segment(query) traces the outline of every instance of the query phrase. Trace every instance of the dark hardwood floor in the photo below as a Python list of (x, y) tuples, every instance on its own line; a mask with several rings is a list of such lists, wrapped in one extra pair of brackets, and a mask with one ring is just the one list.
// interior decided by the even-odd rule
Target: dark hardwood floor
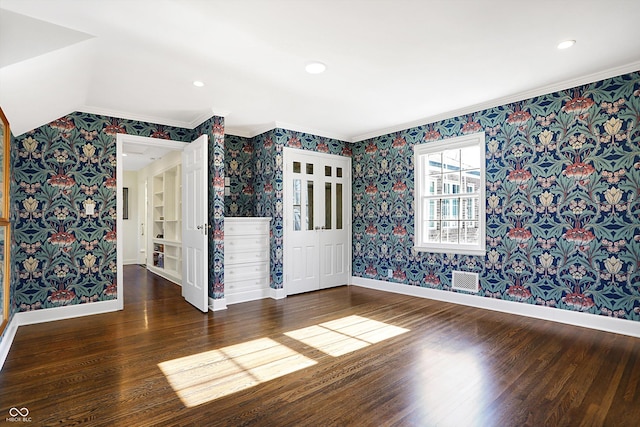
[(0, 423), (4, 423), (12, 407), (29, 409), (30, 425), (77, 425), (140, 426), (153, 425), (234, 426), (247, 425), (270, 426), (634, 426), (640, 425), (640, 339), (545, 321), (353, 287), (343, 287), (276, 300), (270, 299), (229, 306), (227, 311), (202, 314), (180, 297), (180, 288), (136, 266), (125, 267), (125, 309), (119, 312), (20, 327), (0, 376)]

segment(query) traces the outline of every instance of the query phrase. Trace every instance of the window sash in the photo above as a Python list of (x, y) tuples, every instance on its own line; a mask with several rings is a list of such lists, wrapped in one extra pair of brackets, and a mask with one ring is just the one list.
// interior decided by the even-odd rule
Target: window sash
[[(421, 251), (484, 255), (486, 238), (485, 203), (485, 155), (484, 132), (431, 143), (414, 146), (415, 184), (414, 204), (415, 210), (415, 250)], [(476, 148), (479, 152), (479, 159), (474, 159), (473, 165), (465, 164), (463, 157), (469, 154), (468, 148)], [(437, 238), (430, 239), (429, 231), (436, 229), (440, 232)], [(456, 150), (465, 153), (452, 161)], [(448, 232), (456, 229), (454, 235)]]

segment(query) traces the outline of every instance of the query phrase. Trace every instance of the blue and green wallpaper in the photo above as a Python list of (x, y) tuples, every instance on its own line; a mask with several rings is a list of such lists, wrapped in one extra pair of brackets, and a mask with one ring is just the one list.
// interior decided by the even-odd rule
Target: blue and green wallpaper
[(225, 135), (224, 143), (225, 163), (225, 177), (229, 178), (230, 184), (229, 189), (231, 194), (225, 197), (225, 216), (236, 217), (251, 217), (255, 216), (255, 200), (254, 177), (256, 173), (255, 158), (255, 151), (253, 140), (254, 139), (231, 135)]
[[(76, 112), (15, 138), (12, 145), (14, 183), (12, 188), (13, 246), (12, 296), (18, 312), (115, 298), (115, 134), (119, 132), (190, 142), (201, 134), (209, 134), (210, 168), (209, 216), (213, 227), (210, 244), (210, 297), (224, 297), (224, 216), (271, 216), (271, 288), (282, 288), (283, 177), (282, 150), (284, 146), (353, 157), (353, 275), (386, 281), (386, 270), (392, 268), (394, 283), (449, 291), (452, 270), (479, 272), (481, 285), (480, 296), (640, 321), (640, 71), (582, 86), (401, 131), (352, 144), (278, 128), (249, 139), (224, 134), (224, 119), (215, 116), (194, 130), (190, 130)], [(485, 257), (413, 252), (413, 146), (477, 131), (486, 132), (487, 178), (487, 253)], [(89, 198), (97, 204), (95, 215), (85, 215), (83, 205)], [(231, 178), (231, 196), (223, 197), (225, 172)]]
[(284, 129), (277, 128), (252, 138), (254, 170), (256, 171), (253, 176), (253, 201), (256, 207), (249, 209), (255, 212), (256, 216), (272, 218), (270, 231), (271, 239), (271, 287), (280, 290), (283, 286), (283, 164), (282, 151), (284, 147), (288, 147), (319, 152), (350, 156), (351, 150), (347, 142)]
[[(203, 133), (209, 134), (210, 177), (214, 191), (210, 191), (209, 210), (214, 230), (210, 244), (210, 265), (218, 265), (211, 269), (210, 295), (215, 296), (215, 288), (223, 288), (222, 264), (223, 242), (222, 188), (220, 178), (224, 174), (223, 157), (224, 120), (219, 117), (213, 117), (194, 130), (185, 129), (82, 113), (73, 113), (15, 138), (12, 148), (13, 170), (15, 180), (11, 201), (14, 212), (13, 235), (14, 244), (12, 281), (13, 303), (19, 311), (25, 311), (115, 299), (117, 294), (116, 275), (116, 134), (121, 133), (190, 142)], [(85, 215), (84, 206), (90, 199), (96, 204), (95, 214)]]
[[(482, 296), (640, 321), (640, 71), (594, 83), (413, 128), (360, 142), (353, 146), (353, 275), (386, 281), (386, 269), (393, 269), (393, 282), (450, 291), (452, 270), (476, 272), (480, 274)], [(414, 219), (413, 196), (413, 146), (477, 131), (486, 132), (487, 256), (470, 256), (417, 252), (413, 250)]]

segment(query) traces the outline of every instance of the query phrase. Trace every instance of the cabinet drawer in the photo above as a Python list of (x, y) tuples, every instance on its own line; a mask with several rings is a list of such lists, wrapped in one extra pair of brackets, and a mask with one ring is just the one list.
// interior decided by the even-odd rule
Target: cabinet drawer
[(228, 281), (230, 282), (238, 280), (253, 279), (265, 278), (269, 277), (269, 263), (265, 262), (256, 263), (233, 265), (226, 267), (224, 272), (225, 278), (225, 285)]
[(269, 235), (269, 226), (262, 224), (225, 224), (225, 236), (228, 235), (234, 236), (237, 235)]
[(268, 237), (258, 236), (253, 235), (237, 236), (227, 236), (225, 233), (225, 251), (228, 249), (234, 251), (240, 251), (263, 250), (267, 249), (269, 246), (269, 241)]
[(232, 295), (238, 293), (263, 289), (269, 288), (269, 283), (268, 278), (260, 278), (258, 279), (250, 279), (234, 281), (231, 281), (228, 283), (225, 282), (225, 295)]
[(225, 252), (224, 256), (225, 266), (233, 264), (244, 263), (265, 262), (269, 262), (269, 254), (266, 248), (262, 250), (256, 251), (250, 251), (246, 252), (244, 251), (228, 251), (225, 247)]

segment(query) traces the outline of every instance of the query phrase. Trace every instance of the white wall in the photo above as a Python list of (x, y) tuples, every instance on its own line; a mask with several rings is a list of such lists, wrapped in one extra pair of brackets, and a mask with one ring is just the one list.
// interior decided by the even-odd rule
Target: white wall
[(124, 239), (123, 264), (137, 264), (140, 245), (140, 224), (139, 205), (138, 201), (140, 192), (138, 186), (138, 172), (132, 171), (123, 171), (123, 187), (128, 188), (129, 194), (129, 199), (128, 203), (129, 209), (129, 218), (123, 220), (123, 233)]

